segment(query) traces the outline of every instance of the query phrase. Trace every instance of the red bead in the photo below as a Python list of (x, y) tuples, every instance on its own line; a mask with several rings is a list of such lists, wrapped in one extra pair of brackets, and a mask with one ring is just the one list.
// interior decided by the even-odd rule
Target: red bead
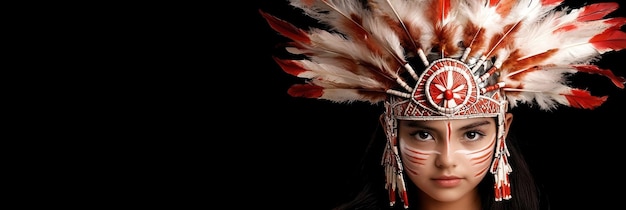
[(451, 100), (453, 98), (453, 94), (452, 90), (448, 90), (450, 89), (446, 90), (444, 93), (444, 96), (446, 100)]

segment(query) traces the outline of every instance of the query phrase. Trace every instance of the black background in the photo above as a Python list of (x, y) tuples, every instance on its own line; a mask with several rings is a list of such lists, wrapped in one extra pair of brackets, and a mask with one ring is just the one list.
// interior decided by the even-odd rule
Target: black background
[[(251, 205), (270, 208), (305, 209), (329, 209), (345, 195), (371, 133), (378, 126), (377, 117), (380, 108), (358, 103), (347, 105), (309, 99), (289, 97), (286, 92), (291, 85), (302, 81), (283, 72), (271, 57), (277, 53), (276, 46), (287, 40), (271, 29), (259, 14), (258, 8), (298, 24), (311, 23), (285, 1), (275, 0), (263, 0), (241, 6), (237, 13), (245, 18), (228, 24), (233, 30), (220, 34), (228, 36), (227, 49), (220, 52), (229, 58), (227, 67), (214, 67), (228, 73), (224, 81), (235, 79), (239, 82), (224, 87), (224, 97), (217, 99), (219, 105), (228, 107), (229, 113), (226, 117), (218, 113), (228, 131), (223, 133), (229, 137), (219, 140), (226, 142), (227, 147), (216, 149), (230, 153), (225, 158), (230, 159), (226, 175), (236, 180), (226, 195), (234, 199), (231, 205)], [(523, 139), (522, 147), (535, 176), (544, 186), (551, 199), (552, 207), (557, 210), (585, 206), (596, 208), (607, 208), (621, 203), (626, 186), (621, 167), (625, 159), (621, 144), (626, 138), (624, 122), (626, 118), (626, 91), (613, 86), (604, 78), (580, 79), (580, 83), (595, 86), (592, 93), (610, 96), (604, 105), (594, 110), (563, 108), (553, 112), (547, 112), (523, 106), (514, 109), (515, 118), (513, 126), (519, 139)], [(623, 63), (626, 56), (623, 52), (607, 53), (599, 63), (601, 67), (612, 69), (616, 75), (626, 76), (626, 68)], [(566, 1), (577, 8), (586, 1)], [(612, 15), (624, 15), (624, 8), (620, 8)]]

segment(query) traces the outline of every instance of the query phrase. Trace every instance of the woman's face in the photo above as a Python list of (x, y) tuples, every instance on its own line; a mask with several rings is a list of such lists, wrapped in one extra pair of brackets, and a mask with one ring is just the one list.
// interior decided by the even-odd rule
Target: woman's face
[(455, 201), (470, 193), (475, 193), (477, 186), (489, 171), (496, 143), (497, 132), (495, 118), (480, 118), (453, 120), (437, 120), (423, 121), (403, 120), (399, 121), (399, 149), (406, 173), (412, 182), (422, 191), (432, 199), (443, 202)]

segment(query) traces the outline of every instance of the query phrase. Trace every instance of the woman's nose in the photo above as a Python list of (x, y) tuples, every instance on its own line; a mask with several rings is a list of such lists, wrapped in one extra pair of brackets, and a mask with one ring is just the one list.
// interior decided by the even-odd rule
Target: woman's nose
[(435, 161), (435, 165), (440, 168), (453, 167), (457, 164), (455, 162), (454, 160), (453, 153), (449, 143), (447, 142), (441, 145), (440, 152), (437, 156)]

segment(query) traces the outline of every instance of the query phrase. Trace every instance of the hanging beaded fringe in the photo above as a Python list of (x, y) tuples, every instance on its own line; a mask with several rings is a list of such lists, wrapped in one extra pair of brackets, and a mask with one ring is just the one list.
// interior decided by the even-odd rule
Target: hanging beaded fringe
[(385, 188), (389, 191), (389, 196), (390, 206), (394, 206), (397, 200), (396, 195), (400, 195), (400, 200), (403, 204), (405, 209), (408, 209), (408, 199), (407, 195), (405, 182), (403, 176), (403, 169), (400, 158), (398, 155), (397, 146), (392, 146), (389, 141), (383, 155), (382, 165), (383, 164), (385, 168), (386, 183)]
[(513, 171), (508, 161), (510, 154), (502, 137), (498, 141), (498, 148), (496, 151), (495, 157), (491, 167), (491, 172), (494, 176), (494, 196), (496, 201), (508, 200), (512, 198), (510, 186), (509, 174)]

